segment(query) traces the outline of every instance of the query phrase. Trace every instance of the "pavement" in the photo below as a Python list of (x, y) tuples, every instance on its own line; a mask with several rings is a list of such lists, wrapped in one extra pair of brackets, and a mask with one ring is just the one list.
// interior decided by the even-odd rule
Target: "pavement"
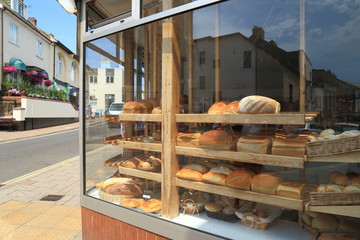
[[(47, 239), (52, 240), (81, 240), (81, 220), (80, 197), (80, 180), (79, 157), (77, 156), (6, 182), (0, 188), (0, 240), (43, 240)], [(9, 141), (14, 141), (24, 138), (38, 137), (40, 135), (53, 134), (57, 132), (71, 130), (79, 127), (79, 123), (72, 123), (53, 127), (17, 132), (0, 132), (0, 142)]]

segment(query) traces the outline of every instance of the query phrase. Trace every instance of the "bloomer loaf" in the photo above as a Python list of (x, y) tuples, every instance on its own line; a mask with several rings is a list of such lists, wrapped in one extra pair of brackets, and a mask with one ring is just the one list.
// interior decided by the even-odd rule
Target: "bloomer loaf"
[(251, 171), (243, 169), (242, 169), (231, 172), (227, 177), (226, 180), (226, 184), (228, 187), (232, 187), (241, 189), (246, 190), (250, 190), (250, 185), (252, 176), (255, 174), (251, 172)]
[(239, 105), (239, 112), (242, 113), (261, 113), (276, 114), (280, 112), (280, 103), (279, 103), (275, 100), (267, 97), (254, 95), (253, 96), (249, 96), (244, 98), (240, 100)]
[(202, 179), (202, 173), (201, 173), (198, 171), (191, 169), (184, 168), (177, 172), (176, 177), (183, 179), (196, 181), (200, 182)]
[(230, 150), (233, 141), (233, 137), (228, 133), (224, 130), (219, 129), (215, 130), (211, 130), (204, 133), (200, 136), (199, 141), (199, 147), (202, 148), (210, 149), (215, 150)]
[(228, 103), (224, 101), (220, 101), (221, 102), (214, 103), (210, 108), (209, 107), (208, 114), (222, 114), (224, 109), (226, 108), (227, 104)]

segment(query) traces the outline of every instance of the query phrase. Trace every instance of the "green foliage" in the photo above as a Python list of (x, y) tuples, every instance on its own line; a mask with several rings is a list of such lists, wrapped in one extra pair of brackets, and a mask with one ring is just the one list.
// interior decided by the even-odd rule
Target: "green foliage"
[(13, 89), (11, 88), (16, 88), (15, 84), (11, 82), (6, 79), (3, 79), (3, 81), (1, 85), (1, 94), (4, 95), (9, 91), (7, 90)]

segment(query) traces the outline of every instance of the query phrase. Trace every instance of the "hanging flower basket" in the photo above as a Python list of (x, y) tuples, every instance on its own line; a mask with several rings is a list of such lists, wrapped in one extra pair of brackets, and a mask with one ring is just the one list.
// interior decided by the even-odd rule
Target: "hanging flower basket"
[(15, 72), (18, 70), (13, 66), (6, 65), (2, 67), (4, 68), (2, 69), (4, 73), (10, 73)]

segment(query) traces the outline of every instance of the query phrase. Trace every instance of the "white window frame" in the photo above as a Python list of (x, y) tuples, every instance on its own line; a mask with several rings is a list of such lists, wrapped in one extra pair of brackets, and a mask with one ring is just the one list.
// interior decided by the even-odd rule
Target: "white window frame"
[(56, 73), (57, 75), (61, 75), (62, 71), (61, 72), (62, 64), (62, 59), (60, 54), (58, 53), (57, 52), (56, 59)]
[(41, 57), (42, 57), (43, 48), (42, 41), (38, 40), (36, 40), (36, 56)]
[(74, 63), (72, 61), (70, 71), (70, 80), (71, 82), (75, 82), (76, 78), (76, 67)]
[(10, 22), (9, 25), (9, 42), (14, 43), (12, 44), (18, 45), (18, 26), (12, 22)]
[(93, 84), (97, 84), (97, 75), (90, 75), (89, 78), (89, 82)]

